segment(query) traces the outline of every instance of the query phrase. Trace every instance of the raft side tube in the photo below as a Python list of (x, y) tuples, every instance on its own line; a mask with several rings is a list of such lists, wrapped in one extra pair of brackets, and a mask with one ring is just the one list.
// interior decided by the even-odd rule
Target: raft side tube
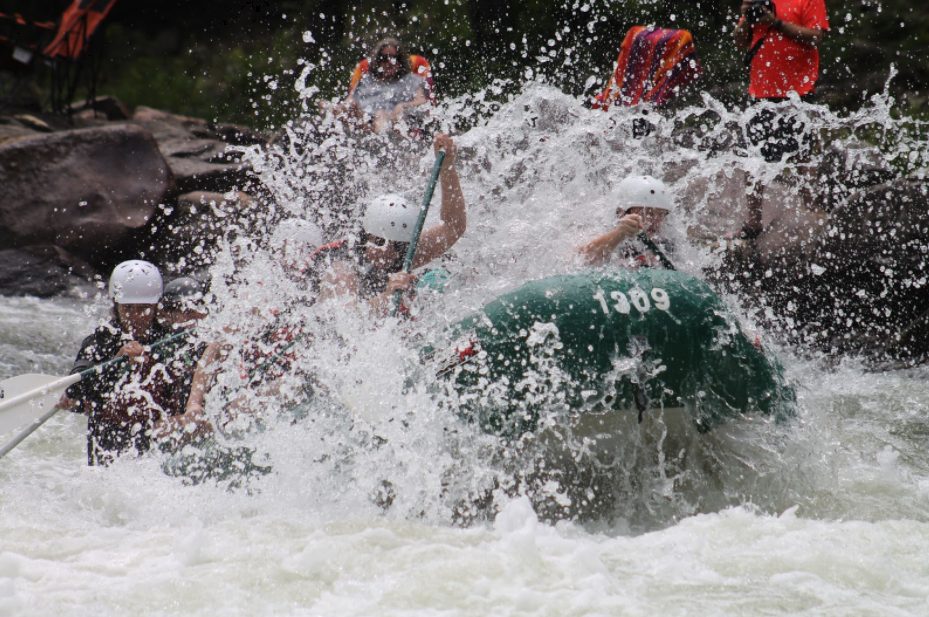
[(795, 394), (785, 380), (782, 367), (775, 358), (750, 341), (719, 297), (702, 281), (678, 271), (641, 269), (559, 276), (533, 281), (488, 303), (481, 312), (460, 322), (455, 330), (456, 339), (470, 341), (472, 355), (450, 372), (466, 417), (476, 419), (489, 432), (515, 436), (537, 429), (540, 419), (560, 409), (570, 414), (612, 411), (642, 413), (650, 408), (685, 407), (703, 432), (739, 414), (758, 413), (782, 420), (794, 414)]

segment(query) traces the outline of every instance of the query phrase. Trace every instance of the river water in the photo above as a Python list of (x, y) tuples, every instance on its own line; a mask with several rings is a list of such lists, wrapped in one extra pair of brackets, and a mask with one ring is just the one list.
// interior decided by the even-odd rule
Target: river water
[[(734, 167), (767, 174), (752, 152), (710, 156), (660, 139), (631, 137), (626, 117), (590, 112), (551, 88), (536, 86), (507, 102), (458, 138), (470, 226), (446, 266), (453, 276), (445, 294), (421, 294), (415, 324), (373, 323), (348, 311), (326, 314), (325, 328), (295, 362), (315, 373), (331, 394), (311, 403), (300, 421), (273, 421), (240, 437), (272, 471), (243, 481), (189, 482), (162, 473), (161, 457), (125, 458), (109, 468), (86, 467), (82, 417), (61, 413), (0, 462), (0, 615), (692, 615), (929, 615), (929, 392), (926, 368), (874, 373), (852, 358), (837, 364), (804, 351), (779, 347), (777, 333), (766, 333), (798, 391), (798, 416), (786, 425), (746, 416), (705, 435), (685, 432), (673, 445), (634, 434), (619, 464), (597, 476), (538, 480), (537, 459), (508, 456), (494, 439), (457, 420), (451, 400), (443, 400), (415, 366), (423, 332), (436, 332), (522, 281), (579, 268), (570, 249), (611, 221), (608, 188), (627, 173), (677, 173), (673, 188), (680, 197)], [(78, 344), (106, 312), (105, 301), (91, 289), (82, 296), (55, 300), (0, 299), (0, 375), (67, 372)], [(302, 297), (261, 244), (274, 230), (254, 225), (218, 258), (213, 281), (214, 310), (203, 330), (214, 335), (230, 324), (262, 320), (264, 309)], [(306, 165), (313, 149), (275, 156), (252, 151), (251, 160), (288, 214), (334, 221), (340, 209), (324, 200), (333, 175)], [(416, 197), (432, 156), (412, 150), (397, 164), (348, 152), (337, 162), (363, 185), (392, 184)], [(692, 200), (671, 223), (677, 236), (705, 237), (714, 227), (699, 220), (712, 200)], [(694, 273), (714, 261), (714, 252), (698, 245), (681, 251), (679, 266)], [(727, 298), (746, 328), (755, 328), (755, 316)], [(223, 401), (209, 400), (212, 413), (222, 413)], [(597, 491), (611, 492), (608, 500), (593, 499)], [(599, 506), (585, 509), (582, 494)], [(454, 101), (441, 114), (455, 115)]]

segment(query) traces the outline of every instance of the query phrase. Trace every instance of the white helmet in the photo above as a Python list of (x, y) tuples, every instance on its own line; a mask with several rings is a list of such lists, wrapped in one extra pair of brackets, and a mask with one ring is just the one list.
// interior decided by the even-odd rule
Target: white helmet
[(614, 193), (619, 200), (621, 206), (625, 208), (638, 207), (654, 208), (673, 212), (675, 205), (667, 186), (661, 181), (651, 176), (641, 175), (627, 176), (617, 186)]
[(112, 299), (118, 304), (156, 304), (161, 297), (163, 289), (162, 277), (157, 267), (149, 262), (141, 260), (130, 260), (118, 264), (112, 272), (109, 283), (109, 293)]
[(291, 218), (280, 222), (272, 236), (272, 244), (279, 247), (287, 247), (287, 252), (302, 250), (311, 251), (323, 244), (323, 237), (322, 232), (318, 226), (308, 220), (297, 218)]
[(411, 242), (414, 230), (419, 214), (419, 208), (411, 204), (402, 196), (398, 194), (385, 194), (377, 197), (369, 204), (365, 211), (362, 222), (363, 229), (368, 234), (383, 238), (389, 241), (404, 242)]

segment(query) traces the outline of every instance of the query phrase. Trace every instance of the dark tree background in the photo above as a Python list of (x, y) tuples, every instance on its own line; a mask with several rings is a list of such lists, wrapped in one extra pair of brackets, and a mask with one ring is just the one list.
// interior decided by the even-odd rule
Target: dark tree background
[[(228, 0), (119, 0), (98, 42), (103, 60), (99, 91), (115, 95), (130, 105), (150, 105), (180, 113), (267, 126), (296, 114), (301, 104), (293, 85), (308, 62), (314, 66), (307, 81), (328, 98), (343, 95), (350, 70), (373, 42), (386, 35), (397, 35), (432, 61), (440, 95), (453, 96), (480, 89), (499, 79), (511, 91), (530, 76), (545, 79), (575, 95), (589, 95), (602, 85), (611, 70), (620, 41), (629, 27), (641, 23), (690, 29), (706, 72), (701, 88), (731, 104), (742, 100), (747, 77), (730, 39), (740, 0), (383, 0), (352, 2), (341, 0)], [(898, 73), (890, 86), (903, 112), (928, 116), (927, 91), (929, 80), (929, 5), (901, 0), (826, 0), (832, 29), (822, 48), (823, 67), (819, 90), (821, 99), (836, 108), (853, 108), (884, 87), (893, 65)], [(53, 18), (68, 2), (61, 0), (0, 1), (0, 13), (19, 12), (31, 18)]]

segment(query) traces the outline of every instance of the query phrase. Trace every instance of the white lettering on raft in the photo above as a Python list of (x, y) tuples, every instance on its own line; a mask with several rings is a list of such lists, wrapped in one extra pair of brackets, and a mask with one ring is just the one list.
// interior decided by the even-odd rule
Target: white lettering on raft
[[(648, 312), (652, 306), (659, 310), (666, 311), (670, 309), (670, 298), (666, 290), (659, 288), (652, 288), (648, 294), (642, 288), (633, 288), (628, 291), (628, 295), (620, 291), (612, 291), (609, 295), (614, 302), (612, 309), (621, 314), (629, 314), (633, 307), (640, 313)], [(593, 298), (598, 301), (605, 315), (609, 315), (610, 311), (605, 292), (599, 287)]]

